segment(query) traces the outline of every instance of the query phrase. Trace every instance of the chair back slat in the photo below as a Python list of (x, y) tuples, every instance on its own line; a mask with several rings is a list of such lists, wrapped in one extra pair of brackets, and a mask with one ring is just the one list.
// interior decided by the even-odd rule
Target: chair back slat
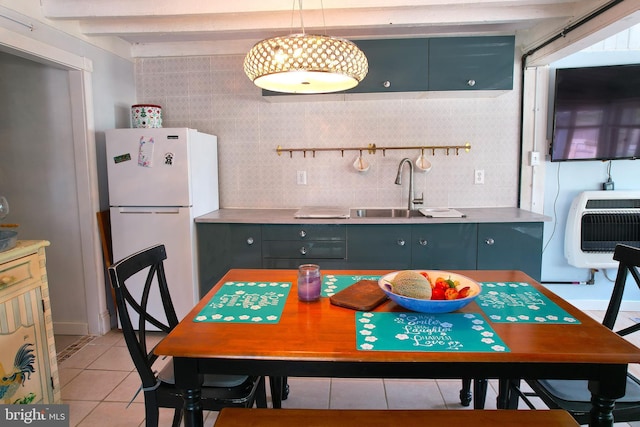
[[(151, 387), (157, 382), (152, 367), (157, 357), (152, 350), (147, 349), (147, 331), (150, 325), (167, 334), (177, 325), (178, 321), (168, 288), (163, 263), (167, 259), (165, 245), (156, 245), (140, 251), (121, 260), (109, 267), (109, 273), (111, 284), (115, 291), (117, 308), (124, 337), (129, 350), (144, 387)], [(163, 307), (163, 313), (167, 319), (164, 323), (148, 311), (150, 295), (159, 294)], [(138, 281), (130, 280), (134, 275), (148, 269), (143, 285)], [(136, 313), (139, 319), (135, 328), (131, 317), (132, 313)]]
[[(619, 262), (617, 273), (608, 307), (603, 320), (603, 325), (612, 330), (613, 329), (619, 313), (627, 280), (630, 275), (640, 289), (640, 275), (639, 271), (640, 263), (640, 248), (636, 248), (628, 245), (621, 244), (617, 244), (614, 251), (613, 259)], [(620, 335), (627, 335), (640, 329), (640, 325), (635, 325), (616, 332)]]

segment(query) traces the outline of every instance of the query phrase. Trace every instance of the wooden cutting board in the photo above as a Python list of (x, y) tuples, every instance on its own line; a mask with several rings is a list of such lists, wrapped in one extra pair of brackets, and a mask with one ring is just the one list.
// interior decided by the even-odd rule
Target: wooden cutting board
[(350, 218), (350, 208), (346, 207), (303, 207), (298, 210), (294, 215), (295, 218), (311, 218), (309, 219), (318, 218)]
[(387, 296), (380, 288), (376, 280), (360, 280), (330, 297), (330, 302), (335, 305), (360, 311), (368, 311), (373, 309), (387, 300)]

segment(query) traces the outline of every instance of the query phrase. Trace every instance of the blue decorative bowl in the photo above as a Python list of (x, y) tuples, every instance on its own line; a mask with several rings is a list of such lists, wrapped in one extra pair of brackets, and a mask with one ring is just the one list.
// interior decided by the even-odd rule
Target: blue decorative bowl
[(0, 230), (0, 252), (6, 251), (11, 249), (16, 246), (17, 242), (17, 231), (9, 230)]
[(481, 285), (477, 282), (465, 276), (451, 272), (434, 270), (414, 270), (420, 272), (426, 272), (431, 280), (435, 281), (439, 277), (460, 282), (456, 288), (460, 290), (465, 287), (470, 287), (470, 293), (468, 297), (454, 300), (432, 300), (413, 298), (400, 295), (392, 292), (390, 283), (398, 272), (392, 272), (381, 277), (378, 282), (380, 287), (390, 299), (399, 305), (409, 310), (424, 313), (446, 313), (455, 311), (464, 307), (473, 301), (480, 293), (482, 289)]

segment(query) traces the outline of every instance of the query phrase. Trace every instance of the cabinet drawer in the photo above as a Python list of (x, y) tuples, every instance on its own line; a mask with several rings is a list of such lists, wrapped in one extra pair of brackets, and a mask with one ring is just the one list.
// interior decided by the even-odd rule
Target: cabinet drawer
[(303, 224), (301, 225), (264, 225), (262, 231), (263, 240), (283, 240), (304, 241), (308, 240), (321, 241), (344, 241), (346, 237), (345, 225), (317, 225)]
[(263, 256), (266, 258), (280, 258), (303, 259), (309, 258), (328, 259), (344, 259), (346, 252), (346, 241), (333, 241), (312, 240), (308, 241), (263, 241)]
[(28, 281), (37, 279), (36, 275), (39, 270), (38, 265), (38, 257), (35, 255), (25, 257), (3, 264), (0, 268), (0, 289), (6, 288), (12, 286), (23, 283)]
[(338, 269), (348, 269), (347, 261), (343, 259), (326, 259), (307, 258), (301, 259), (297, 258), (293, 259), (287, 258), (265, 258), (262, 267), (268, 269), (297, 269), (302, 264), (316, 264), (320, 266), (321, 270)]

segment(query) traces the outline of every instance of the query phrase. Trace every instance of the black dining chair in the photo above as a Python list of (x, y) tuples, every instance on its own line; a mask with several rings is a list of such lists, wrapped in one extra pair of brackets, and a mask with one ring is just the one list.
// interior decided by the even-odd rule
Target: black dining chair
[[(462, 381), (462, 387), (459, 393), (460, 402), (462, 406), (469, 406), (473, 400), (473, 409), (484, 409), (485, 404), (488, 381), (487, 379), (476, 379), (464, 378)], [(473, 393), (472, 390), (472, 385), (473, 387)]]
[[(181, 423), (184, 400), (175, 385), (172, 359), (159, 369), (154, 365), (158, 358), (148, 346), (147, 339), (150, 326), (168, 334), (179, 322), (168, 289), (163, 262), (167, 258), (165, 246), (160, 244), (137, 252), (115, 263), (108, 268), (111, 284), (115, 291), (117, 308), (123, 334), (131, 357), (142, 382), (141, 389), (144, 393), (146, 427), (158, 426), (159, 416), (159, 408), (174, 408), (175, 412), (172, 425), (176, 427)], [(225, 407), (251, 407), (256, 403), (258, 407), (267, 407), (264, 377), (239, 375), (205, 375), (203, 379), (201, 401), (203, 409), (217, 411)], [(150, 295), (157, 295), (161, 298), (165, 320), (149, 313), (148, 306)], [(146, 279), (143, 285), (133, 285), (129, 279), (139, 273), (144, 275), (146, 270)], [(138, 323), (134, 324), (131, 317), (135, 313), (138, 317)]]
[[(591, 406), (591, 394), (588, 389), (588, 380), (526, 380), (533, 392), (523, 392), (520, 387), (521, 380), (517, 379), (500, 382), (501, 392), (507, 393), (509, 407), (516, 408), (520, 398), (531, 409), (535, 409), (535, 405), (531, 401), (530, 397), (538, 397), (551, 409), (563, 409), (569, 412), (579, 424), (585, 424), (589, 422)], [(613, 259), (619, 262), (617, 273), (609, 303), (602, 324), (613, 331), (618, 317), (627, 280), (630, 275), (640, 289), (640, 248), (622, 244), (617, 244), (614, 250)], [(629, 373), (627, 376), (626, 393), (624, 397), (616, 400), (613, 414), (616, 422), (640, 421), (640, 380)], [(483, 409), (486, 396), (486, 380), (474, 380), (473, 400), (475, 409)], [(460, 394), (461, 403), (468, 405), (471, 400), (471, 380), (465, 378)], [(619, 335), (626, 336), (640, 330), (640, 323), (636, 323), (630, 326), (615, 332)], [(479, 382), (485, 382), (484, 386)]]
[[(520, 393), (529, 396), (536, 395), (551, 409), (563, 409), (569, 412), (579, 424), (587, 424), (589, 420), (591, 407), (591, 394), (586, 380), (526, 380), (534, 393)], [(613, 259), (619, 261), (619, 265), (611, 296), (602, 324), (613, 331), (618, 317), (628, 276), (632, 277), (640, 289), (640, 248), (619, 244), (614, 249)], [(627, 376), (626, 393), (624, 397), (616, 400), (613, 410), (613, 415), (616, 422), (640, 421), (640, 380), (628, 372)], [(626, 336), (640, 330), (640, 322), (616, 331), (619, 336)]]

